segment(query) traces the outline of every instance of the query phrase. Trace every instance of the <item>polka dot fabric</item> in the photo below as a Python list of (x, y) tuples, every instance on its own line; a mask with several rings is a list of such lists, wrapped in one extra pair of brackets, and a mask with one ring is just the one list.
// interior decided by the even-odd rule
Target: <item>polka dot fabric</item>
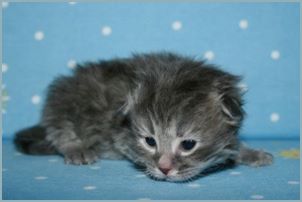
[(255, 168), (240, 166), (230, 169), (222, 170), (186, 183), (175, 183), (152, 180), (141, 171), (134, 168), (130, 162), (122, 160), (102, 160), (93, 165), (81, 166), (65, 165), (63, 158), (56, 156), (38, 156), (14, 155), (14, 148), (10, 141), (4, 141), (3, 154), (3, 166), (2, 170), (3, 182), (3, 199), (46, 199), (51, 200), (60, 199), (65, 200), (69, 199), (98, 200), (103, 199), (110, 200), (135, 200), (139, 199), (166, 200), (174, 200), (178, 199), (187, 200), (234, 200), (238, 199), (247, 200), (256, 200), (299, 199), (300, 181), (299, 160), (286, 158), (278, 154), (282, 148), (295, 148), (299, 147), (299, 142), (290, 140), (274, 141), (262, 141), (250, 140), (245, 142), (250, 146), (262, 148), (271, 152), (275, 155), (275, 161), (273, 165), (269, 167)]
[[(138, 199), (142, 200), (157, 199), (243, 199), (254, 200), (277, 199), (299, 199), (299, 140), (300, 121), (299, 60), (299, 26), (299, 3), (205, 3), (199, 2), (151, 3), (108, 3), (67, 2), (57, 3), (23, 3), (3, 1), (2, 5), (3, 23), (2, 88), (2, 108), (4, 149), (3, 154), (3, 195), (5, 199)], [(133, 168), (128, 162), (118, 161), (105, 161), (99, 164), (88, 166), (72, 167), (64, 165), (61, 158), (53, 156), (49, 157), (35, 157), (23, 155), (14, 151), (10, 140), (17, 130), (38, 123), (47, 87), (54, 78), (60, 74), (69, 75), (76, 65), (88, 61), (94, 61), (116, 57), (126, 57), (134, 53), (157, 51), (171, 51), (201, 59), (217, 65), (234, 74), (242, 75), (243, 79), (239, 86), (245, 94), (247, 116), (240, 134), (244, 140), (263, 139), (254, 145), (259, 148), (266, 148), (275, 151), (276, 162), (273, 166), (259, 169), (253, 169), (246, 167), (239, 167), (234, 170), (218, 173), (193, 182), (181, 184), (153, 181)], [(293, 150), (295, 158), (286, 158), (279, 153)]]
[(54, 3), (12, 3), (2, 2), (3, 14), (3, 57), (2, 66), (3, 82), (6, 86), (11, 99), (6, 106), (6, 113), (3, 118), (4, 132), (4, 137), (11, 137), (16, 130), (37, 122), (45, 97), (45, 91), (48, 84), (59, 74), (69, 74), (76, 65), (88, 61), (95, 61), (101, 59), (109, 59), (117, 56), (124, 57), (130, 56), (134, 52), (144, 52), (166, 50), (192, 56), (220, 66), (225, 70), (243, 76), (243, 83), (247, 92), (245, 96), (247, 117), (241, 133), (242, 137), (264, 137), (291, 138), (299, 136), (299, 5), (295, 3), (253, 3), (249, 4), (231, 3), (150, 3), (92, 3), (76, 2)]

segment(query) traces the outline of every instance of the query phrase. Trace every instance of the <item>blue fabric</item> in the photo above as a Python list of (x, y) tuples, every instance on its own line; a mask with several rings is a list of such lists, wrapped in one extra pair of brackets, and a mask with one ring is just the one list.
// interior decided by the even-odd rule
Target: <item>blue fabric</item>
[(280, 153), (284, 150), (290, 150), (295, 148), (299, 148), (299, 141), (263, 141), (245, 141), (249, 145), (258, 148), (263, 148), (273, 153), (275, 157), (275, 161), (272, 166), (257, 168), (242, 166), (217, 172), (188, 183), (176, 183), (155, 181), (147, 177), (140, 171), (135, 169), (132, 164), (126, 161), (118, 161), (102, 160), (95, 164), (88, 166), (81, 166), (65, 165), (62, 158), (55, 156), (31, 156), (19, 155), (14, 149), (10, 141), (5, 141), (3, 149), (3, 199), (126, 199), (203, 199), (299, 199), (300, 195), (300, 178), (299, 159), (281, 157)]
[[(3, 2), (3, 15), (2, 107), (4, 139), (3, 152), (3, 199), (138, 199), (142, 198), (159, 199), (299, 199), (300, 181), (299, 156), (286, 158), (284, 156), (295, 156), (299, 150), (300, 112), (299, 62), (300, 50), (300, 24), (299, 3), (131, 3), (33, 3)], [(196, 57), (221, 66), (224, 70), (244, 76), (242, 84), (243, 90), (249, 89), (245, 96), (247, 117), (240, 135), (247, 140), (256, 138), (260, 141), (248, 141), (252, 146), (269, 150), (274, 153), (276, 160), (272, 166), (255, 169), (243, 166), (218, 172), (189, 183), (174, 183), (153, 181), (132, 167), (128, 161), (112, 161), (104, 160), (92, 166), (66, 166), (60, 157), (54, 156), (41, 157), (20, 155), (12, 148), (11, 139), (17, 130), (37, 123), (44, 101), (46, 88), (53, 79), (60, 74), (68, 75), (76, 63), (129, 56), (134, 52), (160, 51), (166, 50)]]

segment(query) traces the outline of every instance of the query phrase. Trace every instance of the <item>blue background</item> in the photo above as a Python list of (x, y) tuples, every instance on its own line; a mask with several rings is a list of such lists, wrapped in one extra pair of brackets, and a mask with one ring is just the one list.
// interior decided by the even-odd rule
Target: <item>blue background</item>
[[(2, 4), (3, 18), (3, 54), (2, 69), (3, 83), (2, 92), (4, 141), (2, 170), (4, 199), (183, 199), (300, 199), (300, 189), (299, 124), (300, 100), (299, 77), (300, 58), (299, 3), (111, 3), (81, 3), (71, 4), (66, 3), (16, 3)], [(85, 166), (65, 165), (61, 156), (31, 156), (18, 153), (13, 146), (11, 138), (17, 130), (38, 123), (48, 84), (59, 74), (71, 74), (70, 61), (74, 60), (78, 63), (116, 57), (128, 57), (133, 52), (161, 51), (162, 49), (196, 57), (198, 59), (207, 59), (209, 63), (217, 64), (227, 71), (244, 76), (243, 84), (249, 89), (245, 94), (247, 118), (240, 134), (251, 147), (263, 149), (273, 154), (275, 159), (273, 165), (259, 168), (253, 168), (240, 165), (230, 170), (226, 170), (209, 175), (187, 183), (158, 182), (148, 178), (144, 173), (133, 168), (131, 162), (102, 160), (93, 165)], [(35, 35), (39, 30), (45, 34), (43, 40), (36, 40)], [(107, 36), (101, 30), (107, 26), (113, 31)], [(204, 57), (207, 51), (214, 52), (214, 58)], [(175, 30), (172, 25), (177, 20), (182, 26)], [(239, 26), (241, 20), (246, 20), (248, 26)], [(279, 53), (279, 57), (271, 57), (272, 51)], [(272, 114), (276, 114), (275, 121), (270, 119)]]
[[(72, 59), (79, 62), (130, 56), (134, 52), (143, 52), (163, 50), (173, 51), (203, 59), (206, 51), (211, 50), (215, 55), (214, 59), (208, 62), (220, 65), (223, 69), (244, 76), (243, 83), (247, 85), (248, 91), (245, 96), (247, 117), (241, 134), (245, 137), (268, 137), (291, 138), (299, 136), (299, 43), (299, 3), (293, 3), (121, 3), (10, 3), (8, 7), (3, 10), (3, 63), (7, 64), (8, 69), (3, 75), (3, 82), (10, 98), (7, 104), (6, 113), (3, 117), (4, 137), (11, 137), (15, 131), (38, 122), (41, 108), (47, 85), (59, 74), (67, 74), (71, 71), (67, 66), (68, 61)], [(32, 95), (38, 95), (42, 97), (42, 102), (36, 105), (31, 102)], [(105, 26), (110, 26), (112, 30), (111, 34), (107, 36), (102, 35), (101, 30)], [(35, 40), (34, 35), (36, 31), (41, 31), (45, 34), (43, 40)], [(174, 21), (179, 21), (183, 24), (180, 30), (174, 30), (171, 26)], [(278, 122), (272, 122), (269, 116), (273, 113), (278, 113), (280, 118)], [(248, 22), (247, 29), (240, 29), (239, 22), (245, 18)], [(280, 54), (279, 59), (273, 60), (270, 53), (274, 50), (278, 50)]]

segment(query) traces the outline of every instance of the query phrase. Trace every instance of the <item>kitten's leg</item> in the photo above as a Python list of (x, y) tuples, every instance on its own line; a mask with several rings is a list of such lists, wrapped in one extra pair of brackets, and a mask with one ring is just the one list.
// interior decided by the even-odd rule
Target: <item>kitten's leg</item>
[(264, 166), (269, 165), (273, 163), (273, 156), (269, 153), (261, 150), (257, 150), (249, 148), (241, 144), (239, 148), (239, 151), (236, 161), (238, 164), (242, 164), (255, 167)]
[(64, 156), (65, 162), (67, 164), (73, 164), (77, 165), (86, 164), (90, 164), (96, 162), (99, 158), (99, 151), (96, 146), (90, 146), (88, 145), (78, 137), (72, 129), (68, 128), (62, 129), (48, 128), (47, 131), (47, 140), (51, 142), (52, 144), (56, 148), (58, 152)]
[(95, 163), (99, 158), (99, 156), (97, 152), (92, 148), (86, 148), (82, 146), (80, 146), (74, 145), (70, 147), (70, 144), (67, 149), (66, 147), (64, 153), (63, 151), (64, 159), (66, 164), (72, 164), (76, 165), (89, 164)]

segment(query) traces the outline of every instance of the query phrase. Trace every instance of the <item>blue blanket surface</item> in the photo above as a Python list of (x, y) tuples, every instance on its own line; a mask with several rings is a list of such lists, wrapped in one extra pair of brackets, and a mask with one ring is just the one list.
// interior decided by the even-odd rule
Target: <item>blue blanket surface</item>
[(245, 141), (249, 145), (258, 148), (262, 148), (272, 153), (275, 157), (275, 161), (273, 165), (266, 167), (254, 168), (243, 166), (238, 166), (234, 168), (218, 171), (190, 182), (182, 183), (177, 183), (153, 180), (147, 177), (143, 172), (136, 170), (130, 162), (124, 161), (102, 160), (93, 165), (79, 166), (65, 165), (63, 159), (58, 156), (29, 156), (18, 153), (14, 148), (11, 141), (4, 141), (3, 150), (3, 199), (132, 199), (155, 199), (159, 200), (180, 199), (262, 199), (266, 200), (271, 199), (299, 199), (300, 195), (299, 140), (267, 140), (257, 141)]

